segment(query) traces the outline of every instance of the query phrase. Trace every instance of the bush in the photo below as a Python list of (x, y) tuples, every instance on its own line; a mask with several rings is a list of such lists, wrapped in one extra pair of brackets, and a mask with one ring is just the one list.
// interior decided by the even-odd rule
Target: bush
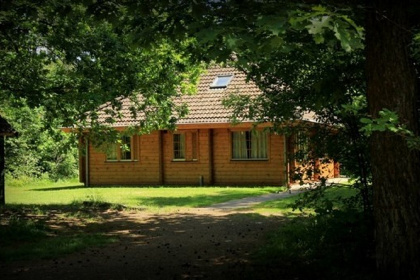
[(3, 114), (18, 133), (18, 137), (8, 137), (5, 142), (6, 152), (5, 156), (7, 173), (14, 178), (28, 177), (37, 178), (41, 177), (47, 173), (52, 180), (64, 179), (77, 176), (77, 167), (78, 163), (76, 139), (72, 135), (63, 133), (59, 128), (59, 123), (47, 123), (44, 117), (46, 112), (42, 107), (36, 108), (29, 108), (26, 104), (24, 100), (16, 101), (4, 104)]
[(293, 276), (302, 279), (373, 279), (374, 268), (373, 253), (373, 226), (371, 212), (364, 210), (360, 192), (352, 186), (328, 186), (321, 184), (314, 189), (301, 194), (291, 207), (302, 210), (308, 208), (314, 211), (315, 215), (293, 219), (272, 236), (269, 243), (259, 252), (259, 257), (266, 262), (277, 263), (290, 263)]
[(300, 279), (373, 279), (374, 267), (372, 250), (373, 238), (372, 228), (362, 212), (334, 210), (329, 215), (319, 215), (303, 218), (297, 218), (289, 222), (271, 237), (269, 243), (257, 254), (264, 262), (290, 264), (291, 274)]

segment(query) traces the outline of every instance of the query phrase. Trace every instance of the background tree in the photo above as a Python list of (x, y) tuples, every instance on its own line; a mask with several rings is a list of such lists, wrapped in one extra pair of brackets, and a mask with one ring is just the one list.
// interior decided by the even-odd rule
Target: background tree
[[(188, 84), (199, 76), (198, 67), (188, 59), (189, 42), (169, 43), (163, 39), (154, 41), (154, 48), (140, 48), (132, 45), (132, 34), (123, 28), (115, 28), (105, 19), (95, 20), (85, 5), (71, 1), (19, 1), (2, 1), (1, 6), (2, 16), (0, 24), (0, 40), (1, 44), (0, 55), (0, 98), (5, 101), (23, 97), (29, 107), (43, 106), (45, 110), (45, 117), (50, 120), (59, 118), (64, 126), (70, 126), (78, 122), (84, 126), (88, 125), (94, 127), (96, 123), (96, 108), (106, 102), (111, 102), (114, 112), (113, 117), (118, 118), (117, 110), (121, 105), (117, 97), (132, 97), (133, 102), (137, 94), (142, 96), (141, 102), (133, 103), (133, 109), (147, 111), (153, 121), (142, 123), (142, 127), (155, 128), (174, 123), (173, 117), (185, 113), (183, 108), (175, 107), (169, 97), (190, 91), (194, 88)], [(159, 110), (145, 110), (152, 106)], [(125, 12), (121, 10), (119, 16), (123, 16)]]
[[(121, 28), (115, 28), (105, 19), (94, 18), (90, 13), (87, 6), (73, 1), (1, 1), (0, 6), (0, 111), (4, 117), (16, 126), (20, 133), (18, 138), (8, 140), (9, 171), (15, 176), (38, 176), (42, 173), (47, 172), (54, 177), (74, 172), (74, 148), (66, 144), (67, 138), (58, 131), (60, 127), (74, 127), (80, 134), (86, 126), (95, 131), (104, 131), (103, 125), (97, 122), (96, 109), (106, 102), (111, 102), (109, 124), (121, 116), (119, 112), (121, 97), (128, 97), (133, 101), (131, 111), (134, 115), (139, 111), (145, 112), (148, 120), (138, 124), (139, 130), (146, 131), (163, 127), (173, 127), (176, 117), (185, 114), (185, 108), (172, 103), (170, 97), (179, 94), (193, 91), (192, 83), (198, 76), (200, 67), (188, 59), (189, 42), (169, 43), (162, 39), (154, 42), (153, 48), (142, 48), (132, 45), (132, 34)], [(71, 149), (69, 153), (63, 152), (66, 147)], [(72, 166), (72, 170), (63, 170)], [(122, 10), (120, 16), (125, 15)]]
[[(49, 127), (54, 127), (54, 123), (46, 125), (44, 117), (46, 112), (42, 107), (34, 108), (30, 108), (24, 104), (24, 100), (14, 100), (12, 104), (3, 104), (4, 111), (2, 113), (8, 116), (8, 120), (20, 135), (17, 137), (6, 139), (6, 170), (12, 177), (17, 178), (31, 177), (32, 178), (47, 177), (53, 180), (57, 180), (67, 178), (72, 178), (77, 176), (77, 143), (72, 134), (66, 134), (58, 129), (52, 129)], [(55, 124), (60, 123), (58, 119)]]

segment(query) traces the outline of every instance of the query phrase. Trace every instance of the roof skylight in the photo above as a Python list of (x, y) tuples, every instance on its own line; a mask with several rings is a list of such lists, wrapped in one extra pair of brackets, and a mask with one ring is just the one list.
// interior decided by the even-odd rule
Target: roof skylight
[(210, 88), (225, 88), (229, 84), (233, 77), (233, 75), (218, 75), (210, 86)]

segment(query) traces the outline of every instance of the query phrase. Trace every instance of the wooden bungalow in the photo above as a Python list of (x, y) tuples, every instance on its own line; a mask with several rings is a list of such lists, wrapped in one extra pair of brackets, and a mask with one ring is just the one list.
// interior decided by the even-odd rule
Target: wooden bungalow
[[(234, 125), (229, 121), (233, 112), (222, 105), (222, 100), (231, 93), (238, 93), (242, 95), (257, 96), (262, 93), (255, 84), (246, 81), (246, 75), (233, 68), (212, 68), (201, 76), (196, 95), (183, 96), (175, 102), (185, 102), (189, 109), (189, 114), (177, 122), (177, 127), (175, 131), (162, 130), (139, 136), (124, 137), (122, 143), (127, 149), (122, 149), (120, 145), (114, 145), (107, 153), (86, 143), (86, 151), (80, 155), (80, 179), (87, 185), (110, 185), (114, 184), (133, 185), (151, 184), (156, 185), (284, 185), (290, 182), (288, 174), (295, 163), (291, 164), (287, 158), (287, 153), (291, 148), (286, 136), (268, 132), (267, 128), (270, 124), (259, 125), (255, 130), (251, 120)], [(130, 117), (128, 100), (123, 100), (122, 112), (124, 117), (112, 124), (115, 129), (121, 131), (138, 122)], [(334, 177), (333, 162), (331, 166), (325, 169), (323, 176)], [(103, 108), (99, 113), (99, 120), (104, 122), (109, 117)], [(314, 121), (310, 118), (305, 121)]]

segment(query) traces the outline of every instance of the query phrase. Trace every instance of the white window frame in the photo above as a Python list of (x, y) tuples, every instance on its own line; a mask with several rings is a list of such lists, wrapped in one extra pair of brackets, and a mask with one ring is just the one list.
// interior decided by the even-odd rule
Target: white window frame
[[(219, 75), (214, 79), (212, 85), (211, 83), (210, 88), (216, 89), (219, 88), (226, 88), (230, 83), (233, 77), (233, 74), (228, 74), (224, 75)], [(226, 77), (226, 80), (221, 84), (219, 84), (219, 82), (221, 79), (225, 79)]]

